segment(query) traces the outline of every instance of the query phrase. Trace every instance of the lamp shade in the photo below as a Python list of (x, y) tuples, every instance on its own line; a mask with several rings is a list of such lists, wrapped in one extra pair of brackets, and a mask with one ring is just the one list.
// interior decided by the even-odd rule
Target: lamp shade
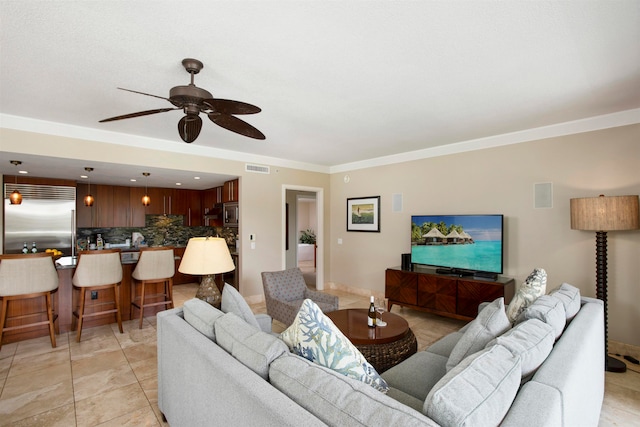
[(221, 238), (207, 237), (194, 237), (189, 240), (180, 264), (178, 270), (182, 273), (194, 275), (207, 275), (224, 273), (236, 269), (232, 259), (227, 245), (225, 239)]
[(581, 198), (570, 199), (571, 228), (578, 230), (602, 231), (633, 230), (639, 228), (639, 196), (635, 195), (625, 196), (606, 196), (602, 195), (598, 197)]

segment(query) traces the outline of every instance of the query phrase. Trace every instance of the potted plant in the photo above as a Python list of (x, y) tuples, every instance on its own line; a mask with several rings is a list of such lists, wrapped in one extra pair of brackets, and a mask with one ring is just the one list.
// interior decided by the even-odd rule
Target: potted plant
[(307, 244), (315, 244), (316, 242), (316, 236), (314, 230), (313, 230), (309, 228), (308, 229), (301, 231), (300, 239), (300, 243)]

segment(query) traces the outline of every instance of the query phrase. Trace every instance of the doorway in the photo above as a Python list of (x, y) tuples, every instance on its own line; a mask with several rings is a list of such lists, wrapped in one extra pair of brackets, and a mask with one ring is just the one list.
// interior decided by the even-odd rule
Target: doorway
[[(307, 285), (318, 290), (324, 289), (323, 274), (324, 261), (322, 252), (323, 244), (322, 238), (323, 228), (323, 189), (312, 187), (291, 186), (283, 185), (283, 207), (282, 211), (283, 231), (283, 269), (299, 267), (303, 273)], [(314, 240), (308, 238), (311, 234), (315, 236), (315, 243), (308, 243)]]

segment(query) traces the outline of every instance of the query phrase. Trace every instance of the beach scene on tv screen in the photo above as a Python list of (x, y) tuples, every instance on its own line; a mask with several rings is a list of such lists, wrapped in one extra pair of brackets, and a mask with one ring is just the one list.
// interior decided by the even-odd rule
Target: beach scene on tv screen
[(502, 215), (462, 215), (458, 216), (444, 215), (430, 215), (428, 216), (412, 216), (411, 245), (411, 263), (477, 271), (502, 273)]

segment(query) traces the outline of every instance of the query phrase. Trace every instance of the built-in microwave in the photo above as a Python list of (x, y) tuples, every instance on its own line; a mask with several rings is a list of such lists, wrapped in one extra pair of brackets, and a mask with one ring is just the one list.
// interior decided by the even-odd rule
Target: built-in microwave
[(231, 227), (237, 227), (239, 222), (239, 206), (237, 202), (235, 203), (225, 203), (223, 208), (224, 216), (224, 226)]

